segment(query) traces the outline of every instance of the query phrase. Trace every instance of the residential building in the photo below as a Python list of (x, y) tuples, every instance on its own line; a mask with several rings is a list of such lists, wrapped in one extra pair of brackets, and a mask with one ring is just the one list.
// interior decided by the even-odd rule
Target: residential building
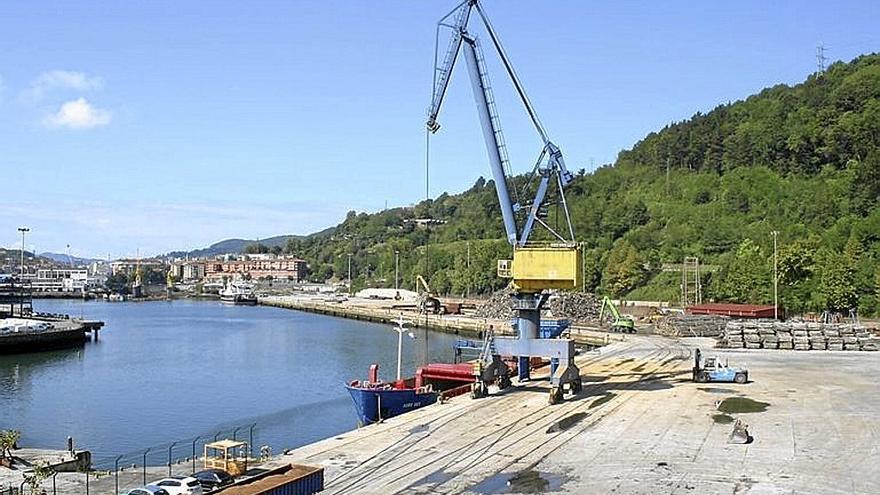
[(280, 256), (269, 254), (245, 255), (235, 259), (214, 260), (206, 261), (204, 265), (205, 277), (210, 280), (219, 280), (225, 277), (235, 279), (243, 278), (258, 279), (268, 278), (277, 279), (286, 279), (298, 282), (306, 279), (308, 267), (304, 260), (291, 256)]

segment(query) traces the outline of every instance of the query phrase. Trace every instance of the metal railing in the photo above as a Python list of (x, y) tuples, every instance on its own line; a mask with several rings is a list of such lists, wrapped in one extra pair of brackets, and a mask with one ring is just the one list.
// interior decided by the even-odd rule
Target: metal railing
[[(120, 489), (127, 488), (133, 480), (137, 480), (136, 486), (147, 484), (149, 477), (162, 477), (176, 475), (188, 475), (200, 470), (199, 461), (204, 445), (224, 438), (245, 439), (245, 435), (248, 442), (248, 455), (253, 456), (254, 438), (257, 423), (250, 423), (199, 435), (175, 440), (169, 443), (156, 445), (140, 450), (121, 454), (111, 458), (105, 458), (95, 463), (95, 467), (111, 472), (114, 479), (115, 493), (120, 493)], [(141, 476), (131, 476), (134, 472)]]

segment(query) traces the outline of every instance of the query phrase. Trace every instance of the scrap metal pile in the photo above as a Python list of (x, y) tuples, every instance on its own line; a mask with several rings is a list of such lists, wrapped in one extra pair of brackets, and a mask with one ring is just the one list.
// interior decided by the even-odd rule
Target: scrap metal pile
[(665, 317), (656, 324), (656, 333), (662, 335), (674, 337), (718, 337), (724, 332), (725, 328), (729, 321), (728, 317), (716, 315), (694, 315), (687, 314), (683, 315), (673, 315)]
[(867, 351), (877, 351), (880, 346), (880, 338), (873, 335), (863, 326), (856, 324), (829, 324), (814, 322), (783, 322), (756, 320), (752, 321), (732, 320), (727, 325), (723, 333), (719, 338), (719, 347), (755, 349), (833, 350), (838, 351), (858, 350)]
[[(602, 300), (592, 293), (560, 291), (552, 295), (545, 307), (550, 310), (554, 318), (563, 318), (578, 321), (598, 321)], [(489, 299), (479, 305), (475, 313), (477, 317), (493, 319), (509, 319), (515, 316), (511, 306), (512, 289), (506, 288), (492, 294)]]
[(592, 293), (582, 292), (559, 292), (550, 297), (549, 308), (555, 318), (565, 318), (577, 321), (589, 321), (593, 322), (598, 321), (602, 303), (601, 299)]
[(475, 315), (480, 318), (497, 319), (512, 319), (515, 315), (512, 306), (512, 300), (513, 290), (508, 287), (492, 293), (489, 298), (478, 306)]

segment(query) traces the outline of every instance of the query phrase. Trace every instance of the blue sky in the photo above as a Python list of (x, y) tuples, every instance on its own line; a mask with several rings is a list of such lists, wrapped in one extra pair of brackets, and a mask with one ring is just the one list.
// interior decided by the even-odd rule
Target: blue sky
[[(430, 99), (435, 22), (455, 5), (452, 1), (330, 0), (307, 2), (52, 1), (6, 1), (0, 4), (0, 162), (5, 200), (0, 212), (0, 246), (18, 246), (17, 226), (29, 225), (28, 249), (63, 251), (68, 243), (74, 255), (115, 257), (200, 247), (228, 237), (260, 238), (285, 233), (309, 233), (340, 222), (347, 210), (369, 211), (416, 202), (424, 197), (425, 111)], [(816, 69), (816, 45), (824, 42), (829, 60), (847, 60), (880, 47), (878, 2), (682, 2), (483, 0), (485, 6), (545, 126), (573, 170), (607, 163), (650, 131), (775, 84), (799, 82)], [(440, 120), (443, 129), (431, 139), (431, 194), (460, 191), (488, 172), (485, 152), (463, 64), (456, 69)], [(490, 68), (514, 169), (528, 171), (541, 146), (487, 45)]]

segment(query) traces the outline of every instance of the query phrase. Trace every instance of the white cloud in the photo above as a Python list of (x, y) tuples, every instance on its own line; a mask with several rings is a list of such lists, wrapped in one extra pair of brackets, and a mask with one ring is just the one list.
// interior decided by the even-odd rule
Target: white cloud
[(77, 99), (63, 103), (57, 112), (46, 117), (44, 121), (45, 125), (52, 127), (64, 127), (72, 129), (86, 129), (105, 125), (109, 123), (111, 119), (110, 112), (94, 107), (85, 98), (81, 97)]
[(39, 100), (48, 92), (57, 89), (84, 91), (97, 90), (103, 88), (103, 79), (96, 76), (90, 76), (82, 72), (59, 70), (53, 70), (44, 73), (37, 77), (23, 93), (23, 97), (30, 100)]

